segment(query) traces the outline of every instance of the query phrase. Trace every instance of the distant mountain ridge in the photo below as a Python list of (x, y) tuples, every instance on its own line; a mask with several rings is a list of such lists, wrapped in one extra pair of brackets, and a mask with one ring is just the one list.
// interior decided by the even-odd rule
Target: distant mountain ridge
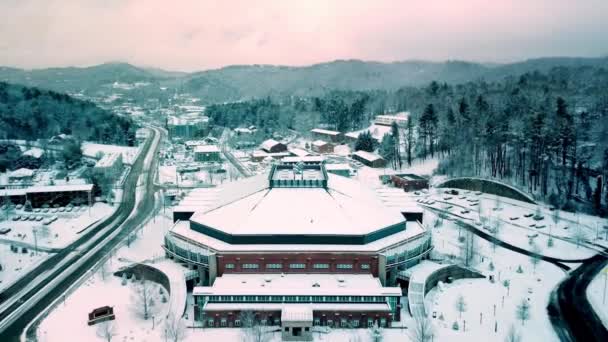
[(509, 76), (516, 76), (536, 70), (544, 73), (555, 67), (577, 67), (586, 66), (608, 68), (608, 57), (589, 58), (567, 57), (547, 57), (506, 64), (486, 64), (461, 61), (432, 62), (424, 61), (405, 61), (388, 63), (356, 60), (339, 60), (307, 66), (241, 65), (233, 65), (217, 69), (188, 73), (168, 71), (155, 68), (143, 68), (124, 63), (109, 63), (83, 68), (74, 67), (25, 70), (14, 68), (0, 67), (0, 80), (9, 82), (67, 92), (94, 91), (100, 87), (108, 86), (115, 82), (127, 83), (148, 82), (157, 89), (161, 86), (190, 93), (201, 98), (205, 103), (213, 103), (263, 97), (274, 94), (292, 94), (298, 96), (318, 95), (330, 90), (392, 90), (407, 86), (422, 86), (434, 81), (452, 83), (460, 83), (481, 79), (493, 81)]

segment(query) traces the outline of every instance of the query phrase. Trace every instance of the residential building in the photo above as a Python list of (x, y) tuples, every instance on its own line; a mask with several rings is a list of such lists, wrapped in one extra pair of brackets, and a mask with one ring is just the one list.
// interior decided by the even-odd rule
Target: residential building
[(384, 167), (386, 165), (386, 161), (379, 155), (377, 154), (365, 151), (359, 150), (352, 154), (352, 158), (362, 163), (367, 166), (371, 167), (376, 168)]

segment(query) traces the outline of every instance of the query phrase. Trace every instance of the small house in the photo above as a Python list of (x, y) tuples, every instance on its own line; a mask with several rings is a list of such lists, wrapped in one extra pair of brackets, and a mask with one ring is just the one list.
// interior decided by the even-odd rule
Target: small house
[(273, 139), (268, 139), (261, 144), (261, 149), (268, 153), (275, 153), (286, 152), (288, 147), (284, 144), (277, 141)]
[(358, 161), (367, 166), (374, 168), (379, 168), (385, 166), (386, 162), (382, 157), (377, 154), (365, 151), (360, 150), (353, 153), (352, 158), (357, 161)]

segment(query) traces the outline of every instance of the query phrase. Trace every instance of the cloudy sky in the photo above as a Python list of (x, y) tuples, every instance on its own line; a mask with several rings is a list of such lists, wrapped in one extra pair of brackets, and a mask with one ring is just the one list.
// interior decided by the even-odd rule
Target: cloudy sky
[(338, 59), (357, 59), (387, 61), (414, 59), (442, 60), (457, 59), (490, 62), (505, 62), (543, 56), (608, 56), (608, 0), (372, 0), (324, 0), (274, 1), (252, 0), (239, 1), (219, 0), (0, 0), (0, 65), (33, 68), (53, 66), (85, 66), (111, 61), (122, 61), (140, 65), (187, 71), (214, 68), (232, 64), (270, 64), (303, 65)]

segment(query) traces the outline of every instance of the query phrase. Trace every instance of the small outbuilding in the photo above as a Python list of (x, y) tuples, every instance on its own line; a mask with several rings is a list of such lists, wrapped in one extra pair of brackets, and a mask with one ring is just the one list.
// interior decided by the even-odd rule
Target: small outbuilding
[(330, 143), (326, 142), (322, 140), (315, 140), (311, 145), (313, 151), (320, 154), (333, 153), (334, 151), (334, 146)]
[(277, 141), (273, 139), (268, 139), (261, 144), (261, 149), (267, 152), (268, 153), (274, 153), (287, 152), (287, 146), (284, 144)]
[(352, 158), (362, 163), (367, 166), (375, 168), (385, 167), (386, 162), (380, 155), (373, 153), (365, 151), (359, 150), (352, 154)]
[(216, 145), (199, 145), (194, 148), (194, 156), (196, 161), (201, 162), (218, 162), (221, 160), (219, 147)]

